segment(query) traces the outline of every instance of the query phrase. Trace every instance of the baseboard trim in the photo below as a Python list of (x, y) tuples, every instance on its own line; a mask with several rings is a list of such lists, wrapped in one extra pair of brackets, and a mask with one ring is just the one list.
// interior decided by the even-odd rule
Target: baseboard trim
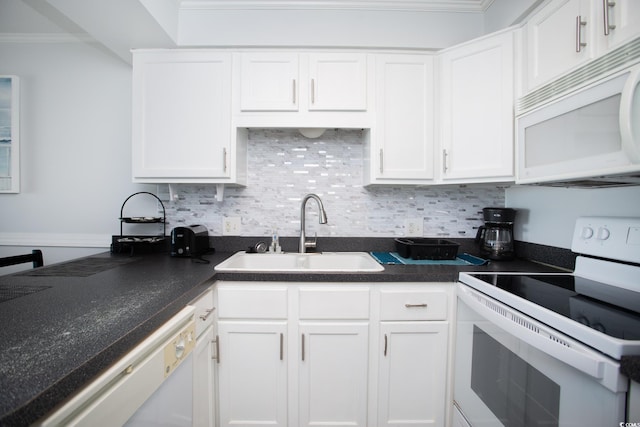
[(59, 233), (6, 233), (0, 232), (0, 246), (25, 246), (37, 248), (42, 247), (66, 247), (89, 248), (109, 248), (111, 243), (111, 235), (97, 234)]

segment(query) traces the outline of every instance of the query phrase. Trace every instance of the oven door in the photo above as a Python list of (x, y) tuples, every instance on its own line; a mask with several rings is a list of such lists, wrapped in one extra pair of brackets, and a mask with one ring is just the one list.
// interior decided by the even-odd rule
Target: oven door
[(618, 372), (619, 367), (616, 362), (580, 344), (467, 286), (458, 284), (454, 395), (456, 408), (471, 426), (556, 426), (617, 425), (625, 420), (626, 381)]

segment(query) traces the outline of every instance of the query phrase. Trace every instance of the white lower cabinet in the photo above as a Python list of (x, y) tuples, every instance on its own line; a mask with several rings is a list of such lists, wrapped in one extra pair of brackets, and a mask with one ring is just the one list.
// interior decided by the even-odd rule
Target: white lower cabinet
[(420, 427), (425, 426), (444, 426), (446, 402), (445, 395), (448, 330), (448, 322), (383, 322), (380, 327), (380, 335), (383, 346), (379, 367), (378, 386), (378, 426), (391, 426), (408, 425)]
[(195, 319), (196, 343), (193, 353), (193, 427), (212, 427), (216, 425), (215, 363), (213, 347), (215, 336), (215, 326), (213, 321), (215, 308), (213, 290), (209, 289), (190, 305), (195, 306)]
[(278, 426), (444, 426), (447, 418), (449, 325), (448, 317), (451, 301), (451, 284), (389, 284), (318, 283), (218, 282), (216, 289), (218, 300), (218, 376), (219, 426), (273, 425)]
[(288, 289), (284, 286), (271, 286), (267, 284), (223, 285), (219, 283), (216, 288), (218, 307), (218, 331), (217, 354), (219, 409), (219, 426), (265, 425), (274, 426), (287, 426), (287, 397), (288, 359), (286, 355)]
[(203, 334), (197, 338), (194, 354), (193, 400), (193, 426), (207, 426), (211, 427), (215, 425), (215, 387), (214, 354), (212, 344), (215, 338), (214, 330), (213, 326), (209, 326)]
[(283, 321), (270, 322), (220, 321), (218, 326), (219, 336), (219, 362), (218, 367), (220, 426), (252, 425), (287, 426), (287, 363), (284, 357), (284, 345), (287, 323)]
[(430, 284), (405, 286), (398, 284), (391, 287), (385, 286), (380, 289), (380, 320), (378, 353), (379, 357), (377, 385), (378, 395), (378, 426), (444, 426), (447, 412), (447, 394), (449, 331), (448, 315), (451, 311), (451, 285)]
[(301, 356), (299, 366), (299, 426), (317, 426), (321, 425), (342, 426), (367, 426), (367, 401), (368, 367), (366, 362), (368, 358), (368, 322), (349, 322), (313, 323), (301, 322), (299, 326), (301, 339)]

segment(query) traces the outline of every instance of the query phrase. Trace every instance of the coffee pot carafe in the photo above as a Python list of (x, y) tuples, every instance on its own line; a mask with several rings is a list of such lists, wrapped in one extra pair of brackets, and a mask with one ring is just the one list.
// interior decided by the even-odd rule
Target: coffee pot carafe
[(480, 246), (480, 251), (482, 255), (494, 260), (510, 260), (515, 257), (514, 246), (513, 225), (516, 213), (515, 209), (505, 208), (483, 208), (483, 214), (485, 225), (479, 227), (475, 240)]

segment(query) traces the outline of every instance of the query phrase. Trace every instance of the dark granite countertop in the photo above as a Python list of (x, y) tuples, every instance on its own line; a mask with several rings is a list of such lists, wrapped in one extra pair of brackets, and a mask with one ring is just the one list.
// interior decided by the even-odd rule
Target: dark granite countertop
[(0, 303), (0, 391), (0, 426), (18, 426), (29, 425), (52, 410), (55, 406), (98, 375), (139, 343), (201, 293), (210, 285), (214, 265), (227, 256), (221, 254), (206, 256), (211, 264), (199, 264), (183, 258), (172, 258), (164, 254), (130, 257), (107, 253), (0, 277), (0, 287), (5, 295), (10, 291), (18, 295), (23, 292), (38, 291)]
[[(173, 258), (163, 254), (137, 255), (132, 257), (107, 253), (0, 277), (0, 290), (36, 291), (0, 304), (0, 342), (4, 343), (0, 348), (0, 426), (29, 425), (48, 413), (129, 351), (217, 280), (249, 281), (390, 282), (455, 282), (460, 271), (555, 271), (552, 267), (524, 260), (493, 262), (481, 267), (394, 265), (387, 265), (384, 272), (337, 274), (302, 274), (214, 273), (214, 267), (238, 249), (228, 245), (223, 252), (203, 256), (210, 264), (197, 263), (187, 258)], [(342, 250), (363, 250), (357, 247)]]

